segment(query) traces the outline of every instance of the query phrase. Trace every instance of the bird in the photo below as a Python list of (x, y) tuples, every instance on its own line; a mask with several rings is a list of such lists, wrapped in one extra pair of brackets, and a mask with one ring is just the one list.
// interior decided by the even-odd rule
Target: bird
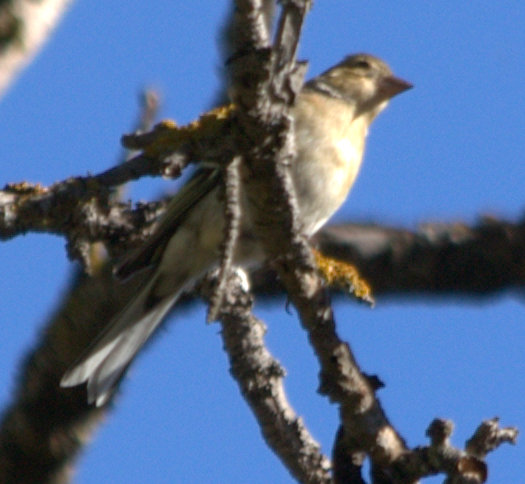
[[(110, 320), (100, 334), (63, 376), (60, 383), (61, 387), (73, 387), (87, 382), (88, 403), (101, 406), (108, 402), (117, 385), (142, 347), (158, 327), (182, 293), (190, 289), (204, 275), (218, 266), (225, 223), (220, 169), (202, 168), (174, 195), (151, 237), (116, 268), (116, 276), (127, 277), (150, 266), (151, 274), (126, 306)], [(304, 84), (291, 108), (296, 155), (289, 168), (303, 231), (306, 236), (314, 235), (345, 201), (361, 166), (367, 133), (372, 122), (394, 96), (412, 87), (410, 83), (394, 75), (385, 62), (371, 54), (353, 54)], [(255, 236), (246, 210), (242, 210), (242, 189), (241, 185), (241, 228), (234, 254), (234, 264), (243, 267), (261, 265), (265, 260), (264, 250)]]

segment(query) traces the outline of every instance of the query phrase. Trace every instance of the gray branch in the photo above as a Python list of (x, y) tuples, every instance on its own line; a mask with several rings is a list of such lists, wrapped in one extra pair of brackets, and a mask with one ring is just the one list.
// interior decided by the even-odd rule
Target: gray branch
[(0, 98), (19, 73), (30, 63), (40, 50), (58, 24), (73, 0), (42, 0), (36, 1), (22, 0), (0, 1)]
[[(224, 281), (222, 305), (216, 309), (221, 323), (221, 334), (225, 350), (229, 357), (231, 373), (239, 385), (242, 394), (252, 410), (256, 418), (266, 442), (281, 460), (292, 475), (300, 482), (319, 483), (331, 483), (330, 460), (320, 452), (320, 446), (310, 434), (302, 420), (297, 416), (286, 395), (283, 383), (285, 370), (266, 348), (264, 341), (265, 325), (252, 314), (252, 298), (243, 286), (243, 281), (236, 272), (228, 272), (219, 280)], [(207, 299), (215, 294), (216, 289), (205, 284), (201, 291)], [(214, 283), (217, 279), (210, 278)]]
[[(327, 294), (316, 271), (307, 240), (301, 235), (293, 187), (286, 166), (293, 161), (295, 147), (291, 129), (291, 121), (288, 110), (300, 85), (302, 70), (295, 67), (295, 53), (302, 20), (308, 8), (308, 2), (284, 2), (275, 46), (270, 50), (265, 39), (261, 39), (260, 20), (246, 6), (251, 2), (239, 2), (247, 15), (242, 19), (247, 31), (242, 43), (242, 51), (231, 65), (234, 101), (239, 107), (239, 122), (242, 126), (243, 137), (238, 139), (238, 146), (244, 158), (244, 181), (250, 206), (250, 217), (270, 259), (274, 261), (277, 272), (300, 315), (301, 321), (321, 366), (320, 391), (339, 405), (346, 438), (360, 443), (361, 449), (367, 453), (375, 464), (387, 466), (407, 450), (403, 441), (389, 423), (367, 378), (362, 374), (348, 345), (339, 339)], [(289, 42), (285, 47), (279, 42)]]

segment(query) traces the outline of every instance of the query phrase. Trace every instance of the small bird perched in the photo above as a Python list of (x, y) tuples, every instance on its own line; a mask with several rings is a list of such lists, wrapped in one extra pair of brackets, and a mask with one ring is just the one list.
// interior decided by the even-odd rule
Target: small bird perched
[[(145, 244), (128, 258), (117, 270), (117, 275), (126, 276), (147, 266), (153, 266), (152, 275), (125, 308), (113, 318), (105, 329), (61, 380), (61, 387), (76, 386), (87, 381), (88, 401), (99, 406), (107, 401), (112, 391), (138, 352), (160, 323), (183, 291), (187, 290), (208, 271), (217, 266), (225, 222), (220, 189), (220, 171), (205, 169), (197, 172), (172, 199), (155, 232)], [(386, 106), (390, 98), (412, 87), (409, 83), (394, 76), (388, 66), (378, 58), (365, 54), (347, 56), (343, 61), (305, 84), (291, 109), (295, 137), (296, 157), (289, 169), (297, 199), (299, 214), (305, 234), (311, 236), (324, 225), (345, 200), (360, 168), (368, 129), (372, 121)], [(234, 263), (240, 265), (261, 264), (264, 260), (264, 252), (254, 235), (241, 201), (241, 231), (235, 250)]]

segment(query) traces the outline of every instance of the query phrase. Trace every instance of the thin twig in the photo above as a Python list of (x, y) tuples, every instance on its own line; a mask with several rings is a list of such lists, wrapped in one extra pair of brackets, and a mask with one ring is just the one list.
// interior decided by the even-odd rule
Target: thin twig
[(207, 317), (208, 323), (216, 320), (224, 300), (227, 287), (226, 282), (232, 267), (234, 252), (239, 235), (241, 213), (240, 212), (239, 185), (240, 187), (239, 170), (240, 157), (235, 157), (225, 169), (224, 180), (225, 201), (224, 206), (225, 226), (223, 240), (220, 250), (221, 255), (219, 268), (217, 278), (217, 285), (214, 293), (210, 299), (210, 304)]

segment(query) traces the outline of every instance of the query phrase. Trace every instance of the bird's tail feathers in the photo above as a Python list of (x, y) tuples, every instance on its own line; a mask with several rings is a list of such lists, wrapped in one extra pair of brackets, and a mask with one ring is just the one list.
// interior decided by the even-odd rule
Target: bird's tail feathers
[(162, 320), (179, 296), (181, 291), (175, 293), (155, 302), (151, 307), (147, 304), (150, 293), (156, 282), (155, 276), (143, 288), (140, 292), (121, 312), (117, 314), (107, 327), (86, 351), (84, 355), (65, 373), (59, 384), (63, 387), (72, 387), (83, 383), (87, 381), (88, 401), (100, 406), (107, 402), (114, 388), (135, 356)]

